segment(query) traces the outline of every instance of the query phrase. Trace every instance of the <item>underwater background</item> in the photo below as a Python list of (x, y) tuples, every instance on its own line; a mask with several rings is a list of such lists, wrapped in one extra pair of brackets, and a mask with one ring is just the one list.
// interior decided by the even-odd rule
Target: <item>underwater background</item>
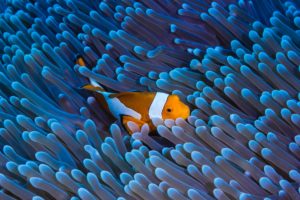
[[(173, 199), (178, 200), (219, 199), (223, 200), (232, 199), (250, 200), (255, 199), (300, 199), (300, 101), (300, 1), (296, 0), (218, 0), (213, 2), (209, 0), (105, 0), (101, 1), (59, 0), (2, 0), (0, 7), (0, 53), (1, 57), (0, 72), (0, 200), (22, 199), (26, 200), (57, 199), (87, 200), (106, 199)], [(161, 121), (156, 121), (158, 136), (150, 136), (146, 126), (130, 136), (105, 113), (92, 93), (78, 89), (88, 82), (88, 76), (94, 79), (111, 91), (161, 91), (178, 95), (193, 110), (187, 121), (181, 119)], [(75, 65), (74, 57), (78, 54), (82, 54), (89, 66), (80, 68)]]

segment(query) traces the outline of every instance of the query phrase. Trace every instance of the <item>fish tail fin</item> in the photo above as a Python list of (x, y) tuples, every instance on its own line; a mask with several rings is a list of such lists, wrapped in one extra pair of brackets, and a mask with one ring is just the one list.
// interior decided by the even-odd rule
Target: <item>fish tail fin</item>
[[(80, 89), (85, 89), (93, 91), (104, 92), (105, 92), (105, 89), (98, 83), (93, 79), (91, 78), (89, 78), (90, 84), (85, 85)], [(76, 56), (76, 61), (75, 61), (77, 65), (82, 66), (86, 66), (86, 63), (83, 57), (79, 54), (77, 55)]]
[(75, 63), (79, 65), (80, 66), (86, 66), (86, 64), (84, 58), (81, 56), (83, 55), (77, 54), (75, 58)]

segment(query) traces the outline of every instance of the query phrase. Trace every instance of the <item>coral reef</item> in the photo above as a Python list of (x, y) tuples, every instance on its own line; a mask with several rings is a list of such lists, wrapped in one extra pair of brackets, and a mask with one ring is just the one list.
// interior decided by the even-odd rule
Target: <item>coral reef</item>
[[(260, 0), (217, 0), (213, 2), (209, 0), (164, 0), (160, 1), (108, 0), (99, 1), (59, 0), (31, 1), (8, 0), (1, 1), (0, 30), (0, 50), (1, 54), (0, 77), (0, 199), (8, 200), (15, 199), (70, 199), (74, 200), (115, 199), (221, 199), (300, 199), (300, 113), (300, 32), (299, 1)], [(129, 125), (135, 132), (131, 137), (107, 116), (92, 93), (78, 89), (87, 82), (87, 77), (91, 77), (111, 91), (161, 91), (177, 94), (191, 107), (192, 112), (187, 121), (181, 119), (161, 121), (155, 118), (158, 136), (149, 135), (146, 124), (140, 131), (134, 124)], [(77, 53), (84, 55), (89, 66), (79, 68), (75, 65), (74, 58)]]

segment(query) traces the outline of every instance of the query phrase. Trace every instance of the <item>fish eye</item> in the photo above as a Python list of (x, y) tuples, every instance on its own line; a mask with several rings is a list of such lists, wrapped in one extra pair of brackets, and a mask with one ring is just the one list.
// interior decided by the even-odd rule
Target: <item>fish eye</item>
[(173, 109), (169, 108), (168, 107), (167, 112), (171, 112), (172, 110)]

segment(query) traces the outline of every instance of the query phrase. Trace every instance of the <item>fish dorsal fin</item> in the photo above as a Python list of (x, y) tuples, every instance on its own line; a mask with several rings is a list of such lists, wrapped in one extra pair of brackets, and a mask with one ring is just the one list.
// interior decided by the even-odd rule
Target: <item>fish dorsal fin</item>
[(116, 93), (110, 94), (109, 98), (110, 96), (111, 98), (118, 97), (116, 98), (121, 97), (122, 97), (135, 94), (139, 93), (144, 94), (142, 93), (146, 93), (148, 92), (137, 90), (128, 90), (130, 91)]
[(104, 89), (101, 87), (96, 86), (91, 84), (86, 84), (88, 85), (84, 85), (84, 86), (80, 88), (83, 89), (96, 92), (104, 92)]
[(113, 93), (108, 96), (111, 98), (118, 98), (128, 96), (133, 94), (134, 93), (136, 92), (122, 92), (120, 93)]

